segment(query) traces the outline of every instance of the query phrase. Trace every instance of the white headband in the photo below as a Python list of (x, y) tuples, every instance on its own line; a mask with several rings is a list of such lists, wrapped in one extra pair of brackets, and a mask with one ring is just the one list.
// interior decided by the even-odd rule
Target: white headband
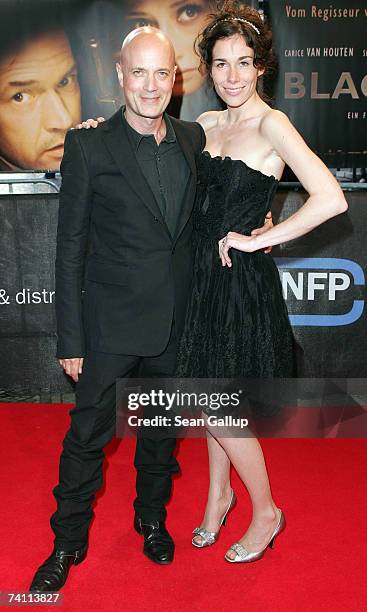
[(239, 21), (248, 25), (253, 28), (258, 35), (260, 35), (260, 32), (258, 28), (253, 24), (247, 20), (240, 17), (233, 17), (229, 18), (225, 18), (218, 21), (209, 28), (208, 32), (211, 32), (219, 23), (228, 21)]

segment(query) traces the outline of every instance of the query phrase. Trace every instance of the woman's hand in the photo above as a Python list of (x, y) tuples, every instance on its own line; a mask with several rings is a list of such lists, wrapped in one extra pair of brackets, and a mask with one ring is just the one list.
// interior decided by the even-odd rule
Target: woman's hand
[(226, 266), (231, 267), (232, 263), (228, 253), (230, 248), (234, 248), (240, 251), (245, 252), (251, 253), (258, 250), (257, 239), (256, 235), (254, 236), (247, 236), (234, 232), (229, 232), (224, 238), (219, 241), (219, 255), (221, 259), (222, 266)]
[(84, 129), (89, 129), (90, 127), (95, 128), (101, 123), (105, 121), (105, 117), (97, 117), (96, 119), (90, 118), (75, 126), (76, 129), (81, 129), (86, 128)]

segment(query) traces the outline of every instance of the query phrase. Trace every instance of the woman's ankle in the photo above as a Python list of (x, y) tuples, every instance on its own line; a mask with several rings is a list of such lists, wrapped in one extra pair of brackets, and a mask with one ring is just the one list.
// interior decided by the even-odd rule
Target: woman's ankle
[(230, 483), (229, 483), (221, 487), (215, 487), (215, 489), (209, 489), (208, 498), (208, 503), (210, 502), (215, 503), (228, 502), (231, 496), (232, 489)]
[(253, 522), (270, 522), (275, 520), (279, 515), (279, 509), (274, 503), (259, 509), (253, 510), (253, 514), (252, 519)]

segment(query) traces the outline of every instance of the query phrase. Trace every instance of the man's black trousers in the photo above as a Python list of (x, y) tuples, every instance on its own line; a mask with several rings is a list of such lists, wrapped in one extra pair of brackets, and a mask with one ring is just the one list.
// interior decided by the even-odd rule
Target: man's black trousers
[[(88, 541), (88, 530), (93, 514), (92, 505), (96, 492), (101, 488), (103, 481), (103, 462), (105, 455), (103, 450), (113, 437), (116, 430), (116, 378), (127, 377), (138, 365), (141, 377), (169, 377), (173, 375), (176, 366), (177, 338), (173, 327), (167, 347), (159, 356), (145, 357), (88, 352), (84, 358), (83, 371), (76, 386), (76, 407), (70, 410), (71, 425), (64, 439), (59, 470), (59, 483), (53, 490), (57, 503), (57, 510), (52, 516), (50, 522), (55, 535), (55, 546), (70, 552), (83, 546)], [(136, 487), (137, 496), (134, 502), (135, 511), (144, 520), (165, 520), (166, 514), (165, 505), (170, 498), (172, 483), (172, 475), (180, 470), (177, 461), (173, 454), (176, 442), (173, 437), (155, 440), (139, 437), (137, 441), (134, 465), (137, 471)]]

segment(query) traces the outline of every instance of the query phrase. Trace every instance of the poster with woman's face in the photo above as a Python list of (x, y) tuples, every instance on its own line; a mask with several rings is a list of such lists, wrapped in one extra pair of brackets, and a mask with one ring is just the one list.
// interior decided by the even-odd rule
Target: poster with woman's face
[(198, 70), (198, 58), (194, 51), (193, 42), (198, 33), (205, 25), (210, 9), (210, 0), (198, 0), (194, 2), (167, 0), (129, 0), (126, 6), (127, 10), (125, 19), (128, 30), (142, 26), (149, 25), (159, 28), (173, 41), (176, 53), (176, 60), (178, 67), (174, 91), (174, 95), (192, 95), (203, 85), (203, 78)]

